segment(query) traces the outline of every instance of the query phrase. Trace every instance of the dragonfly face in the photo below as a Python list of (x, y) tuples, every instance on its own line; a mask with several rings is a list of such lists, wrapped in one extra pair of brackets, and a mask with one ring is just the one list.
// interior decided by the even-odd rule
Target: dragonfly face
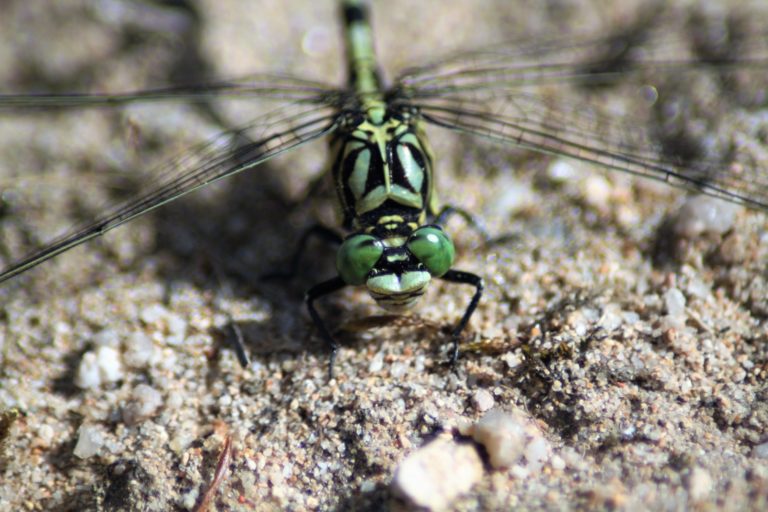
[(358, 233), (347, 238), (341, 246), (337, 255), (337, 269), (342, 279), (349, 285), (360, 285), (365, 284), (371, 296), (383, 308), (389, 310), (398, 310), (412, 306), (425, 291), (432, 277), (442, 277), (454, 265), (455, 251), (452, 241), (438, 225), (427, 225), (417, 229), (407, 237), (394, 235), (388, 238), (381, 238), (368, 234)]

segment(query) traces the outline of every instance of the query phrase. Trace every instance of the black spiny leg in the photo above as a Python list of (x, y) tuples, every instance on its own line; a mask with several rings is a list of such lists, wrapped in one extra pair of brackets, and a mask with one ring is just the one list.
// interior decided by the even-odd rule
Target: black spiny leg
[(445, 206), (438, 214), (435, 218), (434, 223), (442, 227), (445, 227), (449, 217), (453, 215), (458, 215), (483, 238), (483, 240), (488, 241), (490, 237), (482, 222), (475, 216), (463, 209), (452, 206)]
[(434, 217), (434, 223), (444, 228), (450, 216), (455, 215), (459, 216), (482, 237), (485, 246), (494, 246), (508, 243), (509, 242), (518, 242), (520, 239), (520, 235), (514, 232), (504, 233), (498, 236), (492, 238), (486, 229), (483, 223), (479, 218), (460, 208), (452, 206), (446, 206)]
[(336, 277), (318, 284), (309, 289), (305, 296), (305, 303), (312, 319), (314, 323), (319, 330), (322, 337), (331, 350), (329, 365), (329, 379), (333, 379), (333, 367), (335, 360), (338, 345), (314, 306), (315, 300), (335, 292), (345, 287), (346, 283), (339, 277)]
[(470, 318), (479, 303), (484, 288), (484, 284), (482, 278), (475, 274), (467, 272), (455, 270), (450, 270), (440, 278), (449, 282), (463, 284), (469, 284), (475, 286), (475, 292), (461, 319), (452, 334), (453, 347), (451, 356), (449, 360), (450, 364), (455, 364), (458, 358), (459, 344), (460, 337)]

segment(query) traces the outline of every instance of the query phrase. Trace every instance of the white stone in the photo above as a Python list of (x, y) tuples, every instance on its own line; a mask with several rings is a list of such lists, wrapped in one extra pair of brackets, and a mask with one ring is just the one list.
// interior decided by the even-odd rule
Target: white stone
[(477, 450), (470, 444), (459, 444), (448, 438), (438, 438), (412, 453), (402, 461), (396, 470), (392, 485), (394, 492), (407, 500), (412, 506), (434, 510), (444, 509), (459, 496), (469, 491), (483, 476), (483, 465)]
[(115, 382), (121, 380), (124, 375), (122, 364), (119, 357), (119, 352), (114, 348), (107, 346), (102, 346), (93, 351), (89, 351), (84, 354), (79, 366), (75, 380), (75, 384), (82, 389), (90, 389), (99, 387), (101, 384)]
[(127, 425), (134, 425), (154, 415), (163, 403), (163, 397), (161, 393), (150, 386), (143, 384), (139, 384), (133, 391), (132, 396), (133, 400), (123, 409), (123, 419)]
[(468, 428), (468, 433), (477, 442), (484, 446), (489, 457), (489, 461), (494, 468), (508, 468), (525, 458), (529, 465), (531, 470), (537, 470), (550, 459), (551, 447), (536, 425), (520, 412), (506, 412), (498, 410), (491, 410), (476, 423)]
[(188, 323), (186, 319), (180, 315), (176, 313), (169, 313), (166, 319), (168, 330), (172, 335), (180, 336), (185, 336), (188, 327)]
[(669, 288), (664, 294), (663, 298), (668, 315), (674, 318), (681, 318), (685, 316), (686, 299), (682, 292), (676, 288)]
[(599, 325), (606, 332), (612, 332), (620, 327), (622, 323), (623, 319), (621, 315), (621, 311), (616, 307), (612, 306), (608, 306), (600, 319)]
[(547, 174), (550, 180), (557, 183), (563, 183), (575, 178), (579, 174), (572, 162), (564, 159), (558, 159), (553, 161), (547, 170)]
[(476, 409), (481, 412), (485, 412), (489, 410), (494, 407), (495, 401), (493, 395), (489, 391), (485, 389), (479, 389), (473, 394), (472, 401)]
[(553, 455), (550, 460), (550, 465), (554, 470), (561, 471), (565, 469), (566, 468), (566, 464), (564, 460), (564, 459), (557, 455)]
[(734, 204), (708, 196), (700, 195), (687, 200), (677, 213), (674, 220), (673, 229), (676, 234), (690, 238), (697, 236), (704, 232), (720, 234), (724, 233), (732, 227), (740, 207)]
[(495, 190), (496, 194), (492, 194), (485, 206), (485, 210), (489, 215), (502, 218), (510, 216), (517, 212), (533, 206), (536, 201), (536, 193), (528, 184), (522, 183), (518, 180), (514, 178), (502, 179)]
[(525, 457), (529, 467), (533, 471), (539, 472), (544, 464), (550, 459), (550, 446), (547, 440), (543, 437), (538, 437), (531, 440), (527, 445), (525, 451)]
[(120, 360), (119, 352), (113, 348), (104, 346), (97, 349), (96, 353), (101, 379), (105, 382), (116, 382), (122, 379), (124, 375), (122, 364)]
[(701, 501), (707, 498), (711, 491), (713, 486), (713, 481), (711, 475), (704, 469), (700, 467), (694, 467), (691, 471), (688, 481), (688, 490), (692, 501)]
[(582, 188), (582, 193), (587, 204), (598, 210), (605, 210), (608, 206), (612, 192), (612, 186), (605, 177), (597, 174), (592, 174), (583, 181)]
[(752, 455), (757, 458), (768, 459), (768, 442), (766, 442), (755, 446), (752, 451)]
[(91, 351), (87, 351), (82, 357), (75, 378), (75, 384), (82, 389), (88, 389), (99, 388), (101, 381), (96, 354)]
[(700, 299), (705, 299), (710, 296), (712, 292), (709, 286), (700, 279), (698, 278), (691, 279), (691, 280), (686, 289), (687, 293), (690, 295)]
[(189, 425), (183, 425), (173, 436), (169, 443), (169, 447), (179, 456), (189, 447), (196, 437), (194, 428)]
[(84, 459), (97, 455), (104, 443), (104, 435), (98, 427), (90, 425), (81, 425), (78, 431), (78, 440), (73, 452), (75, 456)]
[(369, 373), (376, 373), (382, 370), (384, 365), (384, 356), (383, 352), (377, 352), (373, 357), (369, 363), (368, 370)]
[(193, 488), (188, 492), (182, 495), (181, 501), (181, 505), (184, 509), (188, 510), (192, 510), (196, 507), (199, 495), (199, 489)]
[(104, 329), (93, 336), (92, 340), (95, 345), (102, 346), (107, 346), (115, 348), (119, 347), (120, 341), (120, 337), (116, 330), (110, 329)]
[(55, 431), (52, 426), (46, 424), (42, 424), (39, 428), (37, 433), (39, 442), (43, 447), (49, 447), (52, 443), (54, 439), (55, 435)]
[(155, 324), (161, 320), (166, 318), (169, 312), (167, 308), (160, 304), (154, 304), (144, 307), (140, 313), (140, 317), (143, 322), (149, 325)]
[(157, 350), (152, 339), (143, 332), (134, 332), (128, 339), (125, 344), (125, 353), (124, 357), (126, 364), (136, 368), (144, 367), (153, 362), (156, 354)]

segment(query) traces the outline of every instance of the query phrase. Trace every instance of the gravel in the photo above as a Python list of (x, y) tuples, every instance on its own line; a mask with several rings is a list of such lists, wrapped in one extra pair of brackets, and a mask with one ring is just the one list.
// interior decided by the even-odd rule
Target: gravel
[[(261, 274), (284, 266), (304, 228), (318, 221), (334, 226), (332, 190), (312, 180), (326, 169), (326, 144), (313, 143), (158, 210), (0, 286), (0, 510), (195, 510), (210, 487), (224, 449), (231, 442), (231, 458), (210, 510), (380, 510), (417, 504), (450, 510), (768, 510), (768, 296), (766, 215), (741, 208), (708, 217), (704, 225), (672, 229), (686, 195), (657, 184), (430, 128), (441, 200), (478, 214), (494, 239), (488, 244), (459, 217), (447, 226), (458, 247), (456, 267), (483, 275), (487, 290), (468, 327), (457, 366), (446, 366), (450, 331), (471, 297), (469, 288), (436, 282), (410, 317), (384, 317), (362, 290), (346, 290), (319, 305), (341, 342), (333, 380), (328, 379), (328, 354), (301, 304), (305, 289), (333, 273), (333, 249), (312, 244), (295, 280), (263, 282)], [(6, 1), (0, 23), (0, 90), (131, 90), (161, 84), (192, 69), (195, 80), (208, 68), (215, 77), (244, 76), (256, 70), (276, 70), (339, 84), (344, 73), (332, 2), (200, 0), (197, 14), (164, 10), (152, 2), (28, 2)], [(156, 104), (126, 109), (0, 114), (0, 259), (17, 254), (130, 193), (152, 176), (156, 163), (276, 105), (240, 101), (215, 106), (219, 121), (197, 106)], [(647, 1), (522, 2), (513, 9), (507, 0), (391, 2), (374, 6), (378, 45), (385, 71), (428, 61), (440, 53), (523, 37), (556, 38), (574, 28), (603, 35), (631, 23)], [(702, 98), (677, 110), (676, 121), (707, 148), (736, 149), (746, 160), (764, 158), (765, 107), (745, 108), (740, 98), (759, 92), (747, 77), (685, 76), (684, 91)], [(661, 21), (684, 35), (721, 15), (766, 8), (758, 2), (671, 2)], [(624, 109), (623, 97), (649, 89), (609, 84), (599, 90), (607, 108)], [(252, 363), (243, 369), (232, 349), (232, 323), (239, 325)], [(740, 19), (740, 30), (767, 18), (763, 12)]]

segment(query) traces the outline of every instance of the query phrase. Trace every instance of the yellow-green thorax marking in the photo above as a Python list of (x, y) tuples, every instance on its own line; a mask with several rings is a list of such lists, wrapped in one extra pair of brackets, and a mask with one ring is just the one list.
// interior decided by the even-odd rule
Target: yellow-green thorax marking
[(407, 112), (395, 112), (386, 109), (380, 120), (367, 115), (351, 117), (347, 123), (332, 140), (333, 176), (341, 207), (344, 228), (390, 235), (405, 235), (423, 223), (427, 213), (435, 214), (435, 199), (432, 175), (433, 158), (420, 123)]

